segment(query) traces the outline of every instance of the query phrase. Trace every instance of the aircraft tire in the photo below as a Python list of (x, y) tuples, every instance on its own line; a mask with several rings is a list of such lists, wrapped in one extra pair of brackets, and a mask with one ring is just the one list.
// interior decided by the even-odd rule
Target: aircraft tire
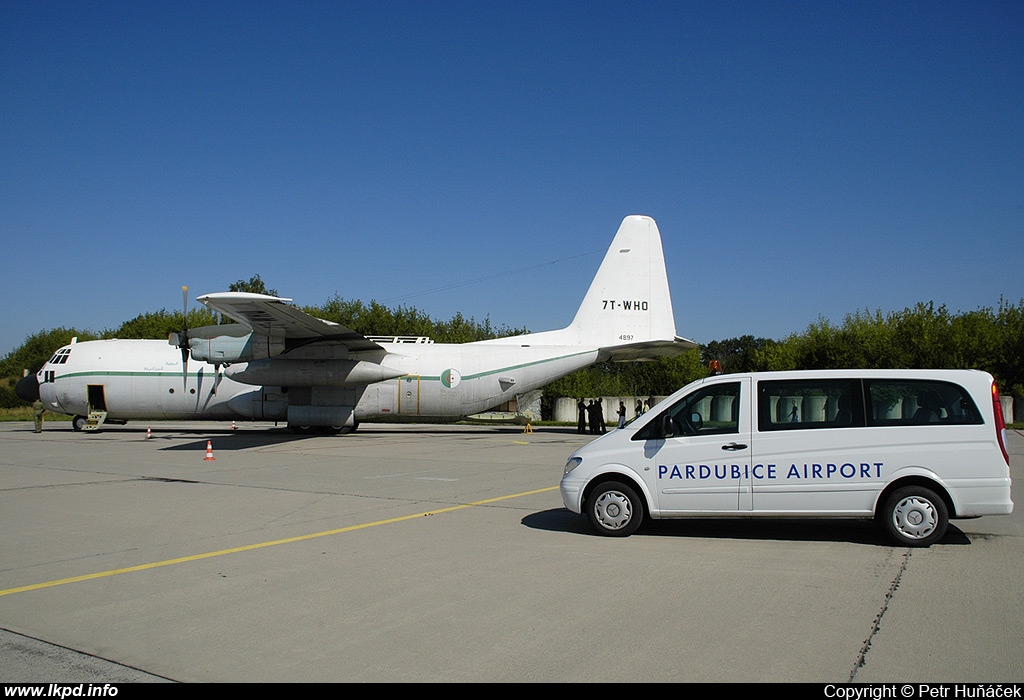
[(75, 432), (79, 432), (83, 430), (87, 420), (87, 416), (75, 415), (72, 420), (72, 427)]

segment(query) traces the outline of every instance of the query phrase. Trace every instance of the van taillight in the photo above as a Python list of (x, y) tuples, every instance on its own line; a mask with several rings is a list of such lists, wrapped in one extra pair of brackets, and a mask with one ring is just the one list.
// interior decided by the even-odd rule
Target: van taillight
[(1008, 466), (1011, 464), (1006, 445), (1006, 429), (1001, 404), (997, 387), (994, 381), (991, 387), (997, 439), (1004, 458)]

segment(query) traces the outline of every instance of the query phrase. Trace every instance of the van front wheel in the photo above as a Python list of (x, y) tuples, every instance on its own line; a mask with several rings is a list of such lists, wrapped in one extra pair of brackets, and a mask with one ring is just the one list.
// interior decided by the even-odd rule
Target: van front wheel
[(602, 535), (624, 537), (636, 532), (642, 521), (644, 512), (642, 502), (633, 489), (619, 482), (605, 482), (595, 488), (589, 499), (587, 513), (592, 526)]
[(886, 529), (890, 536), (902, 545), (916, 547), (927, 547), (941, 539), (945, 533), (948, 525), (948, 511), (944, 500), (930, 489), (917, 486), (909, 486), (895, 490), (887, 500), (882, 517)]

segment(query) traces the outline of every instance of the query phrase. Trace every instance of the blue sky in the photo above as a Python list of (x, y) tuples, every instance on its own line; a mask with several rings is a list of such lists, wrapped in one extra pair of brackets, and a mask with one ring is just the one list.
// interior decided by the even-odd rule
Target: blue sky
[(434, 2), (65, 2), (6, 0), (0, 7), (0, 230), (5, 241), (0, 288), (8, 303), (0, 333), (0, 356), (40, 330), (69, 325), (101, 332), (143, 312), (179, 308), (183, 283), (194, 297), (255, 275), (299, 304), (320, 304), (334, 296), (413, 306), (438, 320), (463, 315), (536, 332), (568, 324), (621, 220), (630, 213), (652, 215), (662, 231), (678, 333), (701, 343), (744, 335), (782, 339), (822, 317), (838, 323), (855, 311), (895, 311), (929, 300), (957, 313), (1024, 299), (1024, 3), (1014, 2)]

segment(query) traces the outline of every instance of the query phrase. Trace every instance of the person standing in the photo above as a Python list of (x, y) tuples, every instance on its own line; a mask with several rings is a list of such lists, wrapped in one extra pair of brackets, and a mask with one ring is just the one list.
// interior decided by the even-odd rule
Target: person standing
[(39, 398), (36, 398), (32, 405), (34, 421), (34, 433), (42, 433), (43, 419), (45, 410), (45, 406)]
[(617, 413), (618, 417), (617, 427), (621, 429), (625, 426), (626, 412), (626, 407), (624, 401), (620, 400)]
[(587, 430), (587, 407), (582, 396), (578, 401), (577, 405), (578, 415), (577, 433), (584, 434)]
[(597, 431), (600, 435), (606, 433), (606, 424), (603, 403), (603, 398), (599, 397), (596, 402), (596, 409), (595, 411), (597, 419)]

